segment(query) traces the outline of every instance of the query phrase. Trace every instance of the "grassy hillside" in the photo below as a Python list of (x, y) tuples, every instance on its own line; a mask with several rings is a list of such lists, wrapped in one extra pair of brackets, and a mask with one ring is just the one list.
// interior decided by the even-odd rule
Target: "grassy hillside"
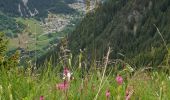
[[(52, 32), (48, 34), (44, 34), (43, 30), (38, 21), (32, 18), (14, 18), (4, 15), (5, 14), (0, 15), (0, 31), (7, 33), (6, 31), (19, 33), (17, 37), (13, 37), (9, 40), (4, 34), (0, 32), (0, 100), (170, 100), (170, 65), (169, 61), (170, 57), (170, 51), (169, 47), (170, 43), (170, 28), (169, 30), (170, 22), (170, 0), (107, 0), (103, 4), (99, 4), (99, 7), (87, 14), (80, 24), (79, 22), (75, 30), (73, 25), (68, 25), (62, 32)], [(52, 0), (36, 0), (46, 4), (46, 6), (41, 8), (45, 11), (41, 13), (45, 16), (46, 11), (46, 7), (53, 6)], [(18, 51), (12, 50), (8, 55), (8, 46), (12, 49), (19, 46)], [(69, 20), (74, 24), (78, 23), (79, 18), (74, 17), (76, 19)], [(7, 4), (14, 2), (6, 0)], [(64, 0), (70, 3), (73, 0)], [(1, 10), (2, 2), (0, 2), (0, 12)], [(63, 37), (69, 35), (67, 39)], [(47, 5), (45, 1), (50, 2)], [(41, 6), (41, 3), (35, 4)], [(56, 10), (55, 7), (50, 10)], [(67, 34), (73, 30), (73, 33)]]
[[(5, 53), (7, 44), (7, 39), (0, 32), (0, 94), (0, 100), (19, 100), (17, 99), (25, 100), (59, 100), (57, 99), (64, 100), (124, 100), (156, 100), (169, 100), (170, 98), (169, 91), (170, 93), (170, 76), (162, 70), (157, 70), (149, 71), (146, 69), (141, 69), (135, 70), (127, 63), (117, 60), (117, 63), (113, 64), (109, 64), (109, 60), (110, 49), (109, 49), (104, 61), (100, 64), (96, 65), (92, 63), (87, 71), (87, 66), (82, 66), (85, 64), (81, 61), (81, 57), (87, 59), (85, 56), (79, 55), (79, 59), (69, 63), (67, 68), (65, 65), (65, 61), (71, 59), (69, 60), (73, 60), (71, 56), (66, 59), (61, 56), (60, 62), (57, 63), (55, 67), (52, 65), (51, 61), (44, 63), (39, 69), (31, 63), (30, 59), (24, 59), (25, 65), (23, 66), (19, 65), (20, 61), (19, 51), (8, 57)], [(79, 67), (73, 64), (78, 63)]]
[(34, 33), (39, 34), (40, 34), (44, 33), (42, 27), (40, 26), (40, 22), (39, 22), (36, 20), (32, 18), (28, 19), (18, 18), (16, 18), (16, 21), (22, 23), (27, 26), (27, 29), (26, 30), (30, 33), (36, 34)]
[(98, 56), (95, 58), (102, 58), (105, 51), (109, 45), (113, 50), (111, 58), (116, 58), (125, 59), (129, 61), (130, 63), (140, 65), (140, 66), (145, 65), (157, 65), (161, 63), (164, 58), (166, 51), (165, 47), (160, 35), (159, 35), (157, 30), (154, 25), (154, 24), (158, 27), (164, 38), (166, 43), (170, 43), (170, 31), (169, 27), (170, 23), (170, 0), (142, 0), (106, 0), (97, 10), (90, 13), (85, 17), (72, 34), (70, 34), (69, 41), (71, 50), (75, 52), (75, 55), (81, 49), (87, 49), (88, 54)]
[[(77, 68), (70, 71), (74, 73), (73, 74), (74, 79), (70, 81), (65, 83), (65, 87), (64, 85), (62, 89), (60, 85), (61, 84), (63, 84), (64, 80), (59, 76), (60, 71), (59, 66), (56, 67), (56, 69), (51, 69), (52, 66), (49, 65), (48, 68), (43, 70), (43, 71), (31, 73), (29, 68), (26, 69), (19, 67), (15, 70), (8, 71), (4, 69), (0, 71), (1, 78), (0, 76), (0, 99), (3, 100), (14, 100), (18, 99), (27, 100), (43, 100), (39, 98), (43, 98), (46, 100), (67, 100), (65, 99), (74, 100), (94, 100), (95, 99), (98, 92), (99, 88), (101, 88), (99, 95), (98, 93), (97, 100), (134, 100), (138, 99), (147, 100), (158, 100), (156, 99), (163, 100), (169, 100), (170, 98), (169, 94), (170, 90), (170, 84), (168, 76), (163, 73), (154, 72), (150, 73), (138, 71), (134, 76), (131, 77), (125, 76), (129, 74), (125, 73), (123, 77), (122, 74), (123, 80), (121, 84), (116, 79), (117, 76), (116, 73), (112, 73), (104, 77), (104, 79), (101, 87), (99, 85), (101, 81), (101, 79), (102, 73), (99, 73), (99, 71), (92, 71), (87, 74), (85, 74), (85, 78), (83, 79), (78, 75), (82, 74), (80, 73)], [(107, 92), (110, 95), (106, 95)], [(130, 98), (131, 99), (126, 99), (126, 98)], [(110, 99), (105, 99), (108, 98)]]

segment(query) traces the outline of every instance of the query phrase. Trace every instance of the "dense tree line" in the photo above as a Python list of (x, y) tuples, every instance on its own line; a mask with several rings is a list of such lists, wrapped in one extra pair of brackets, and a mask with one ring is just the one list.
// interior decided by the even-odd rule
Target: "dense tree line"
[(9, 56), (10, 55), (6, 55), (7, 50), (8, 40), (4, 34), (5, 33), (0, 32), (0, 71), (5, 68), (5, 69), (10, 70), (13, 68), (14, 68), (18, 67), (19, 61), (19, 56), (20, 56), (18, 51), (13, 54)]
[[(167, 52), (165, 49), (163, 42), (154, 25), (158, 27), (164, 38), (167, 44), (170, 43), (170, 29), (168, 28), (170, 24), (170, 0), (142, 0), (108, 0), (102, 4), (94, 11), (86, 15), (86, 16), (69, 37), (69, 45), (72, 51), (76, 54), (79, 52), (79, 49), (84, 49), (84, 48), (88, 49), (88, 54), (95, 55), (98, 59), (102, 58), (106, 51), (109, 45), (113, 50), (111, 54), (111, 58), (118, 59), (123, 59), (129, 61), (129, 62), (140, 66), (153, 64), (153, 66), (160, 64), (163, 60)], [(137, 62), (142, 60), (144, 62)], [(123, 54), (124, 56), (120, 55)]]
[(16, 37), (18, 33), (20, 33), (24, 30), (25, 26), (26, 25), (21, 24), (23, 23), (18, 22), (17, 23), (15, 19), (5, 15), (6, 14), (0, 13), (0, 29), (1, 33), (3, 30), (7, 36), (12, 37)]

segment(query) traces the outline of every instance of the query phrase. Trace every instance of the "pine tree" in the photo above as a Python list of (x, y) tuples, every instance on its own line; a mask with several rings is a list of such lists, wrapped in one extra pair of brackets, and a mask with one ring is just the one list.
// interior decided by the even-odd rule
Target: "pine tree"
[(4, 52), (5, 52), (7, 48), (7, 44), (8, 42), (3, 33), (0, 32), (0, 64), (3, 62), (4, 58)]
[(18, 66), (19, 62), (19, 61), (20, 54), (17, 50), (13, 55), (9, 56), (6, 55), (7, 49), (8, 40), (5, 36), (4, 33), (0, 33), (0, 70), (2, 67), (9, 70), (12, 68), (16, 68)]

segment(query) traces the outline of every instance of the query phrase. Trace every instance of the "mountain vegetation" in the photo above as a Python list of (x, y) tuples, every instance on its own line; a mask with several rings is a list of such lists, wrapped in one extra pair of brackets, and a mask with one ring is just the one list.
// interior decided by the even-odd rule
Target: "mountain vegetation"
[[(65, 36), (66, 32), (62, 32), (65, 31), (70, 31), (72, 27), (73, 28), (75, 27), (72, 25), (76, 23), (72, 21), (74, 20), (78, 20), (79, 13), (77, 13), (77, 9), (74, 9), (68, 5), (77, 2), (76, 0), (24, 0), (6, 0), (4, 1), (0, 0), (0, 31), (5, 33), (6, 36), (9, 37), (8, 53), (10, 54), (14, 51), (19, 50), (23, 51), (21, 55), (23, 56), (28, 55), (32, 57), (33, 54), (34, 56), (34, 52), (38, 52), (39, 56), (49, 51), (47, 49), (51, 48), (54, 44), (55, 46), (57, 41), (59, 36), (60, 37)], [(74, 19), (73, 16), (77, 18)], [(57, 31), (59, 30), (60, 32)]]
[(69, 45), (71, 49), (75, 54), (79, 52), (80, 49), (86, 49), (87, 55), (95, 55), (97, 59), (101, 59), (109, 45), (113, 50), (110, 56), (115, 59), (123, 59), (128, 61), (129, 63), (140, 66), (152, 66), (161, 64), (166, 57), (167, 50), (165, 49), (165, 45), (159, 33), (158, 32), (156, 26), (159, 30), (165, 41), (167, 46), (169, 45), (170, 31), (169, 27), (170, 19), (170, 1), (168, 0), (129, 0), (107, 0), (102, 4), (95, 10), (87, 14), (83, 20), (69, 37)]
[(3, 32), (1, 31), (5, 32), (7, 36), (12, 38), (13, 37), (17, 37), (17, 33), (19, 33), (23, 31), (25, 27), (26, 26), (21, 23), (16, 21), (15, 19), (8, 16), (2, 13), (0, 13), (0, 31)]
[[(69, 7), (67, 4), (72, 3), (76, 0), (42, 0), (44, 1), (40, 0), (14, 0), (16, 1), (12, 0), (13, 1), (9, 0), (0, 0), (0, 11), (1, 11), (9, 16), (13, 16), (17, 17), (18, 16), (31, 17), (31, 14), (29, 13), (35, 13), (35, 10), (38, 11), (37, 17), (40, 18), (38, 17), (43, 17), (47, 16), (48, 12), (49, 11), (53, 13), (71, 13), (75, 12), (75, 10)], [(38, 2), (40, 3), (37, 3)]]
[[(0, 2), (0, 32), (0, 58), (0, 100), (80, 100), (170, 100), (170, 49), (169, 50), (170, 42), (170, 31), (169, 27), (170, 23), (170, 0), (102, 0), (95, 9), (85, 12), (87, 13), (80, 23), (79, 23), (77, 19), (71, 20), (77, 24), (76, 28), (71, 25), (59, 33), (49, 34), (43, 34), (39, 22), (33, 18), (26, 18), (29, 11), (33, 10), (36, 4), (36, 9), (43, 9), (40, 15), (35, 18), (40, 18), (46, 15), (46, 8), (53, 7), (49, 10), (56, 12), (58, 10), (54, 3), (61, 1), (49, 0), (36, 0), (39, 2), (35, 2), (31, 0), (15, 1), (7, 0)], [(14, 50), (8, 54), (8, 45), (12, 37), (15, 40), (11, 42), (15, 45), (18, 38), (18, 40), (22, 47), (17, 50)], [(24, 3), (20, 7), (24, 5), (23, 13), (20, 8), (20, 14), (14, 9), (20, 2)], [(72, 0), (65, 0), (65, 2), (59, 3), (62, 4), (75, 2)], [(16, 39), (10, 33), (19, 33), (21, 32)], [(26, 46), (30, 43), (28, 41), (32, 41), (30, 48)], [(41, 48), (46, 44), (51, 46), (49, 47)], [(44, 52), (44, 56), (40, 55), (40, 51)], [(18, 17), (22, 13), (24, 18)], [(28, 49), (32, 49), (32, 51), (28, 51)], [(11, 8), (8, 9), (9, 4)], [(40, 57), (38, 60), (36, 56)], [(89, 5), (91, 3), (87, 1)]]
[(92, 63), (91, 67), (88, 71), (84, 70), (83, 66), (78, 67), (73, 65), (74, 63), (78, 62), (78, 65), (83, 65), (80, 58), (85, 56), (79, 55), (80, 59), (70, 63), (68, 67), (64, 67), (64, 62), (72, 58), (71, 56), (66, 59), (60, 59), (60, 63), (59, 61), (54, 68), (51, 62), (44, 63), (45, 65), (38, 69), (30, 63), (29, 59), (25, 60), (26, 64), (23, 66), (19, 65), (20, 60), (19, 55), (17, 52), (13, 55), (7, 57), (5, 53), (7, 46), (7, 40), (1, 32), (0, 34), (0, 90), (0, 100), (13, 100), (17, 99), (28, 100), (36, 99), (43, 100), (56, 100), (60, 99), (63, 100), (67, 99), (76, 100), (82, 99), (80, 100), (115, 100), (113, 99), (121, 100), (125, 99), (126, 100), (133, 100), (137, 99), (148, 100), (146, 99), (153, 100), (157, 99), (164, 100), (169, 100), (170, 98), (169, 91), (170, 93), (170, 79), (169, 75), (160, 70), (159, 71), (155, 70), (151, 72), (146, 69), (138, 69), (136, 70), (126, 63), (122, 66), (123, 63), (118, 61), (118, 63), (110, 65), (108, 61), (110, 52), (110, 48), (108, 51), (103, 64), (104, 68), (102, 67), (95, 68), (94, 64)]

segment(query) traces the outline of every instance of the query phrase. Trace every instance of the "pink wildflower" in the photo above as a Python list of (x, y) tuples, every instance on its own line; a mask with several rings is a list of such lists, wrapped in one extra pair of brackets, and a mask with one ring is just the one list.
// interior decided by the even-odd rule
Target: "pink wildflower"
[(107, 100), (109, 100), (110, 96), (110, 90), (107, 90), (106, 92), (106, 96)]
[(116, 78), (117, 83), (120, 85), (124, 84), (123, 83), (123, 79), (119, 74)]
[(129, 90), (127, 88), (126, 92), (126, 96), (130, 95), (129, 94)]
[(44, 100), (44, 96), (40, 96), (40, 100)]
[(67, 76), (68, 73), (70, 73), (69, 69), (66, 67), (65, 67), (63, 71), (63, 75)]
[(128, 88), (126, 91), (126, 95), (125, 100), (130, 100), (131, 97), (134, 91), (132, 89), (131, 92)]
[(71, 76), (72, 74), (68, 68), (66, 66), (63, 71), (63, 77), (64, 75), (63, 79), (67, 79), (69, 82), (71, 80)]
[(129, 92), (130, 91), (126, 90), (126, 100), (127, 100), (131, 99), (127, 96), (129, 96)]
[(62, 83), (56, 84), (56, 88), (60, 90), (64, 90), (63, 91), (68, 89), (69, 85), (67, 81), (65, 81)]

